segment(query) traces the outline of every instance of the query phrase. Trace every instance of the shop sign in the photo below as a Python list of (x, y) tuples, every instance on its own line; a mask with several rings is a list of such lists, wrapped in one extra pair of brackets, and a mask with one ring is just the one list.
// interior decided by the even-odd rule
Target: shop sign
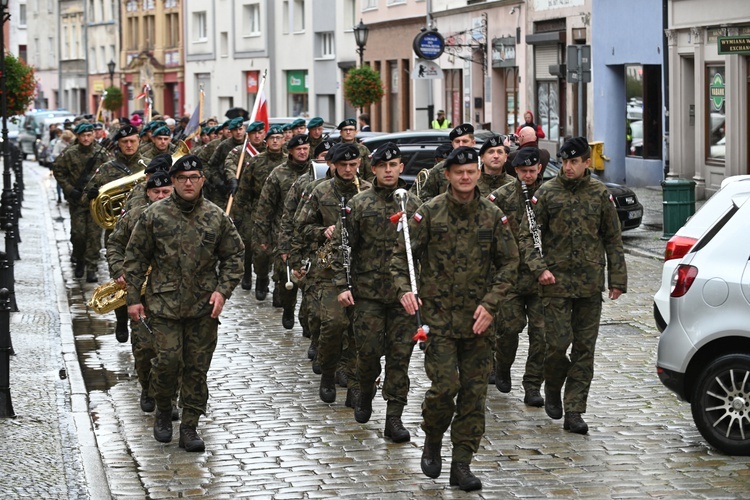
[(287, 72), (287, 93), (308, 93), (307, 76), (307, 70), (291, 70)]
[(713, 78), (709, 87), (710, 91), (710, 98), (716, 110), (720, 110), (724, 104), (725, 96), (725, 85), (721, 74), (717, 73)]
[(254, 94), (258, 92), (259, 78), (260, 71), (246, 71), (246, 81), (247, 93)]
[(718, 38), (718, 53), (721, 55), (737, 54), (744, 55), (750, 55), (750, 36), (740, 36), (722, 37), (724, 36)]
[(433, 60), (437, 59), (443, 54), (445, 47), (445, 41), (442, 35), (436, 31), (422, 31), (414, 38), (413, 45), (413, 49), (417, 56), (422, 59)]
[(443, 79), (443, 72), (437, 63), (428, 60), (418, 59), (415, 63), (414, 68), (411, 73), (411, 79)]
[(493, 39), (492, 44), (492, 68), (512, 67), (516, 66), (516, 41), (515, 37), (503, 37)]

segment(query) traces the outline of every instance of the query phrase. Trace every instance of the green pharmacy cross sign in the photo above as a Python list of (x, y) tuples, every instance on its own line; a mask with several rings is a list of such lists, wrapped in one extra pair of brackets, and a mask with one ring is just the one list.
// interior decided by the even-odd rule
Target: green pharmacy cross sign
[(725, 85), (723, 80), (722, 75), (717, 73), (713, 78), (709, 87), (710, 91), (710, 97), (716, 110), (720, 110), (724, 103), (725, 97)]

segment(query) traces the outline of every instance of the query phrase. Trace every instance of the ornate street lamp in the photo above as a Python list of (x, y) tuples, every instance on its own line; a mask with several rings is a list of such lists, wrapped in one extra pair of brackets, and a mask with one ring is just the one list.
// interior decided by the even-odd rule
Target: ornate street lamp
[(368, 28), (361, 19), (359, 24), (353, 27), (354, 34), (356, 43), (358, 48), (357, 52), (360, 58), (360, 66), (364, 65), (363, 64), (363, 55), (367, 41), (368, 36), (369, 32), (369, 28)]
[(107, 65), (108, 70), (110, 79), (110, 87), (114, 86), (113, 85), (113, 80), (116, 64), (114, 60), (110, 60), (110, 61)]
[[(0, 222), (5, 224), (13, 222), (13, 197), (11, 181), (11, 170), (10, 145), (8, 137), (7, 118), (7, 94), (6, 83), (7, 85), (5, 62), (5, 50), (4, 29), (6, 22), (10, 19), (10, 15), (8, 11), (9, 0), (0, 0), (0, 26), (2, 29), (0, 36), (0, 113), (2, 113), (2, 147), (3, 169), (3, 187), (2, 194), (0, 198)], [(10, 249), (5, 250), (10, 253)]]

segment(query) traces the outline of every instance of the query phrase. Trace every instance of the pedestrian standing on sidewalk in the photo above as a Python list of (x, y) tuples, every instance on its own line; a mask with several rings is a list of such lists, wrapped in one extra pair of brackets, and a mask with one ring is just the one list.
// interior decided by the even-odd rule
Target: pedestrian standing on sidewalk
[[(524, 260), (538, 280), (544, 309), (546, 352), (544, 363), (545, 395), (545, 410), (550, 418), (559, 419), (564, 415), (564, 430), (585, 435), (589, 429), (581, 414), (586, 413), (588, 396), (594, 369), (594, 356), (602, 306), (602, 293), (605, 289), (605, 265), (610, 299), (614, 300), (627, 290), (627, 274), (620, 225), (612, 199), (603, 183), (591, 177), (591, 150), (585, 137), (577, 137), (564, 142), (559, 153), (563, 163), (557, 176), (540, 187), (532, 199), (536, 220), (541, 232), (541, 254), (535, 246), (526, 220), (520, 238)], [(564, 402), (560, 397), (565, 386)]]
[[(244, 247), (235, 226), (221, 208), (203, 198), (202, 188), (205, 181), (202, 161), (194, 155), (185, 155), (176, 161), (169, 172), (175, 189), (171, 196), (153, 205), (140, 216), (128, 243), (123, 270), (127, 284), (128, 313), (133, 321), (149, 319), (156, 352), (150, 376), (150, 393), (156, 401), (154, 436), (158, 442), (170, 442), (172, 438), (172, 397), (176, 392), (179, 372), (182, 367), (181, 404), (183, 408), (179, 445), (189, 451), (203, 451), (205, 446), (196, 429), (200, 416), (205, 413), (208, 397), (207, 374), (217, 342), (218, 319), (226, 301), (243, 276)], [(151, 270), (143, 304), (140, 293), (149, 266)]]
[(438, 478), (442, 469), (441, 453), (443, 434), (451, 426), (452, 457), (450, 483), (465, 491), (481, 489), (481, 481), (470, 471), (470, 464), (484, 433), (487, 382), (492, 366), (493, 320), (501, 302), (514, 285), (518, 266), (518, 250), (506, 216), (488, 200), (480, 196), (477, 182), (481, 174), (478, 165), (478, 156), (473, 147), (457, 147), (445, 160), (445, 172), (449, 185), (446, 192), (436, 196), (420, 207), (410, 220), (411, 250), (420, 267), (418, 293), (422, 305), (418, 304), (411, 289), (404, 238), (399, 238), (390, 266), (402, 305), (412, 315), (420, 308), (423, 322), (430, 327), (425, 350), (425, 372), (432, 382), (422, 405), (422, 428), (426, 434), (421, 463), (422, 472), (430, 478)]

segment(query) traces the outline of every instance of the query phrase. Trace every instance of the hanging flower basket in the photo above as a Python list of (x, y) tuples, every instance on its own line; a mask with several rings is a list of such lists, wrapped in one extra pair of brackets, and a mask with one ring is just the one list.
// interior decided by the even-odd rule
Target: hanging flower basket
[(119, 87), (111, 86), (106, 89), (106, 95), (104, 99), (103, 104), (104, 109), (108, 110), (113, 112), (118, 110), (122, 107), (123, 103), (123, 93)]
[(33, 67), (29, 66), (26, 62), (9, 53), (5, 55), (5, 60), (7, 99), (7, 116), (23, 115), (35, 98), (37, 87), (37, 83)]
[(344, 91), (345, 99), (353, 106), (357, 108), (364, 108), (378, 102), (383, 96), (384, 92), (380, 74), (368, 66), (360, 66), (349, 71), (344, 83)]

